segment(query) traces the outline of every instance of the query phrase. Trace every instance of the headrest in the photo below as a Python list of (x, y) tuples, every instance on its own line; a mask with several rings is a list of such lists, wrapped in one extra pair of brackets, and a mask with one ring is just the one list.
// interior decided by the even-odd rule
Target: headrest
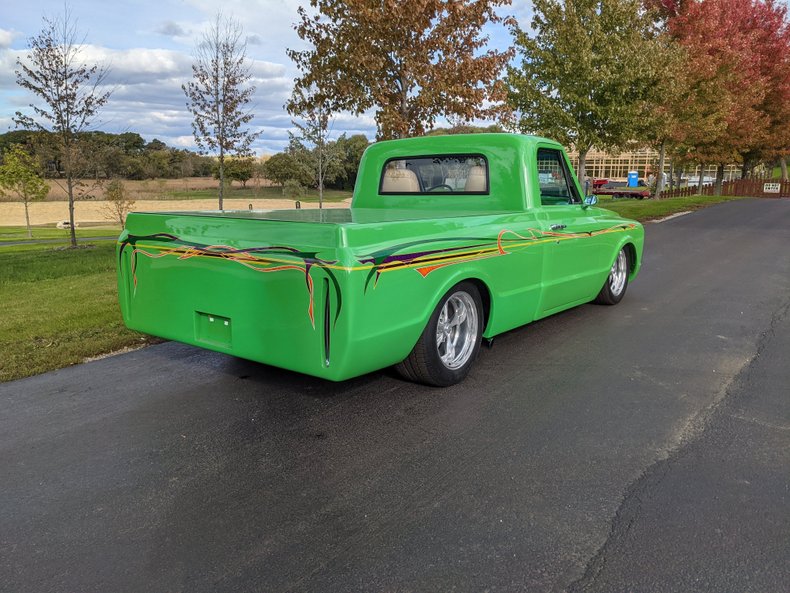
[(467, 192), (482, 192), (486, 191), (486, 172), (484, 166), (472, 166), (469, 170), (464, 189)]
[(381, 189), (382, 192), (398, 193), (419, 193), (421, 190), (417, 176), (412, 170), (403, 168), (390, 168), (385, 171)]

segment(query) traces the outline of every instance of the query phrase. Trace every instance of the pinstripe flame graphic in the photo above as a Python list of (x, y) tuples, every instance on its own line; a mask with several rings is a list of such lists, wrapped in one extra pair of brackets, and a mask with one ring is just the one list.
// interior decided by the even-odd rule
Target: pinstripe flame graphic
[[(424, 278), (436, 270), (463, 263), (505, 256), (542, 243), (588, 238), (603, 234), (621, 232), (635, 228), (635, 224), (629, 223), (582, 233), (563, 233), (530, 228), (521, 234), (508, 229), (502, 229), (495, 238), (464, 237), (449, 239), (444, 238), (410, 242), (357, 258), (358, 265), (349, 266), (318, 258), (316, 252), (306, 252), (286, 246), (265, 246), (240, 249), (220, 244), (207, 245), (184, 241), (174, 235), (163, 233), (144, 236), (131, 235), (119, 245), (119, 258), (127, 248), (131, 247), (131, 273), (135, 289), (138, 282), (137, 275), (138, 257), (156, 259), (173, 257), (183, 261), (195, 258), (209, 258), (227, 261), (243, 266), (257, 273), (275, 273), (298, 272), (304, 275), (305, 286), (309, 296), (308, 314), (311, 324), (315, 329), (314, 282), (310, 272), (315, 268), (321, 269), (328, 277), (335, 291), (334, 323), (336, 324), (342, 310), (342, 294), (335, 272), (368, 271), (365, 292), (372, 282), (374, 289), (382, 274), (412, 268)], [(455, 242), (457, 246), (427, 249), (431, 244)]]
[(466, 242), (464, 245), (438, 249), (404, 253), (397, 252), (410, 248), (435, 242), (448, 243), (446, 239), (399, 245), (382, 252), (369, 255), (358, 260), (362, 265), (370, 267), (366, 289), (372, 280), (374, 289), (381, 275), (388, 272), (404, 269), (414, 269), (424, 277), (438, 269), (461, 263), (503, 256), (537, 244), (574, 239), (583, 239), (603, 234), (619, 232), (635, 228), (635, 224), (619, 225), (582, 233), (563, 233), (530, 228), (523, 235), (507, 229), (501, 230), (496, 239), (462, 238), (453, 240)]
[[(179, 260), (187, 260), (195, 257), (220, 259), (233, 262), (259, 273), (266, 273), (296, 271), (304, 275), (306, 288), (309, 296), (308, 313), (311, 324), (315, 329), (314, 282), (310, 273), (313, 266), (324, 269), (335, 287), (337, 295), (337, 305), (335, 315), (335, 323), (339, 317), (342, 304), (338, 281), (329, 267), (337, 263), (316, 258), (315, 253), (304, 252), (285, 246), (270, 246), (239, 249), (224, 245), (205, 245), (181, 241), (177, 236), (161, 233), (156, 235), (142, 236), (130, 236), (121, 244), (120, 255), (124, 252), (127, 246), (131, 246), (131, 270), (134, 286), (137, 287), (137, 274), (138, 256), (154, 259), (169, 257), (175, 257)], [(173, 244), (173, 247), (147, 244), (139, 246), (138, 241), (153, 241)]]

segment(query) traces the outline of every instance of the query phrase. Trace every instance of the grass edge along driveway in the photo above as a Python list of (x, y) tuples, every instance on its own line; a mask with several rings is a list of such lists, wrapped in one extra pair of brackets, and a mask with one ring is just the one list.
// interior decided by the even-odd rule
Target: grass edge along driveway
[[(5, 312), (0, 318), (0, 382), (26, 377), (83, 362), (86, 358), (159, 341), (128, 329), (123, 324), (118, 304), (114, 254), (115, 242), (109, 241), (86, 245), (87, 236), (79, 249), (53, 248), (49, 245), (0, 246), (0, 304)], [(678, 212), (702, 208), (717, 203), (741, 198), (698, 196), (687, 198), (672, 198), (664, 200), (600, 199), (599, 205), (640, 221), (652, 220)], [(19, 230), (0, 226), (0, 235), (5, 234), (7, 240)], [(109, 235), (117, 231), (103, 231)]]

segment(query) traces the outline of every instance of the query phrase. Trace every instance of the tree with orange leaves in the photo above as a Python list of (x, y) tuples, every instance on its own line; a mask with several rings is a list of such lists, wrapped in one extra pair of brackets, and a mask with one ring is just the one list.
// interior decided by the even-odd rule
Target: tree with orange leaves
[[(299, 7), (300, 22), (294, 27), (300, 37), (312, 46), (305, 50), (288, 50), (288, 54), (302, 74), (295, 82), (295, 96), (299, 93), (332, 112), (347, 111), (358, 114), (374, 108), (379, 139), (397, 138), (419, 135), (432, 128), (437, 118), (443, 116), (462, 121), (494, 116), (504, 100), (504, 90), (498, 79), (511, 53), (484, 49), (488, 39), (481, 31), (485, 24), (504, 20), (494, 11), (498, 7), (510, 4), (510, 0), (310, 0), (315, 14)], [(302, 112), (311, 105), (288, 105), (295, 112)]]

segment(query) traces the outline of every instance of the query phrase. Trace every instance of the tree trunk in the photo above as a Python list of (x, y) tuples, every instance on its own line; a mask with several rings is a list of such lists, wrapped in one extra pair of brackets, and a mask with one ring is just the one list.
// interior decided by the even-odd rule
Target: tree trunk
[(223, 210), (224, 188), (224, 151), (220, 146), (219, 163), (219, 185), (218, 202), (219, 210), (222, 211)]
[(30, 239), (32, 239), (32, 231), (30, 223), (29, 213), (28, 206), (28, 200), (24, 200), (24, 204), (26, 224), (28, 237)]
[(664, 184), (664, 175), (665, 149), (665, 145), (666, 143), (662, 141), (659, 153), (658, 171), (657, 175), (655, 195), (655, 199), (660, 199), (663, 190)]
[[(409, 124), (408, 88), (405, 74), (401, 74), (400, 78), (401, 88), (401, 97), (400, 112), (402, 120), (402, 126), (408, 126)], [(397, 138), (408, 137), (408, 132), (404, 134), (399, 131)]]
[(699, 168), (699, 172), (697, 188), (697, 195), (703, 195), (703, 185), (704, 173), (705, 165), (702, 163), (700, 163)]
[(579, 149), (579, 155), (578, 178), (586, 193), (586, 156), (591, 148), (587, 147), (583, 149)]
[(781, 181), (785, 182), (788, 181), (788, 172), (787, 159), (784, 155), (780, 159), (781, 177)]
[(60, 139), (63, 143), (62, 145), (64, 155), (68, 202), (70, 233), (70, 244), (72, 248), (76, 248), (77, 244), (74, 215), (74, 183), (72, 167), (72, 157), (73, 145), (68, 136), (64, 134)]
[(722, 194), (723, 179), (724, 179), (725, 163), (719, 163), (717, 167), (717, 171), (716, 175), (714, 195), (717, 196), (721, 196)]
[(323, 205), (323, 197), (324, 175), (323, 148), (320, 144), (318, 147), (318, 175), (319, 205), (319, 209), (322, 209)]
[(670, 161), (669, 168), (669, 185), (670, 191), (673, 191), (675, 187), (674, 170), (674, 166), (672, 161)]
[(67, 179), (68, 206), (69, 212), (70, 236), (70, 243), (72, 248), (77, 248), (77, 242), (75, 229), (74, 206), (75, 199), (74, 196), (74, 182), (72, 176), (71, 168), (69, 163), (70, 159), (67, 155), (67, 169), (66, 173)]
[(741, 172), (741, 179), (745, 179), (749, 177), (750, 177), (751, 168), (751, 164), (749, 160), (745, 158), (743, 164)]

